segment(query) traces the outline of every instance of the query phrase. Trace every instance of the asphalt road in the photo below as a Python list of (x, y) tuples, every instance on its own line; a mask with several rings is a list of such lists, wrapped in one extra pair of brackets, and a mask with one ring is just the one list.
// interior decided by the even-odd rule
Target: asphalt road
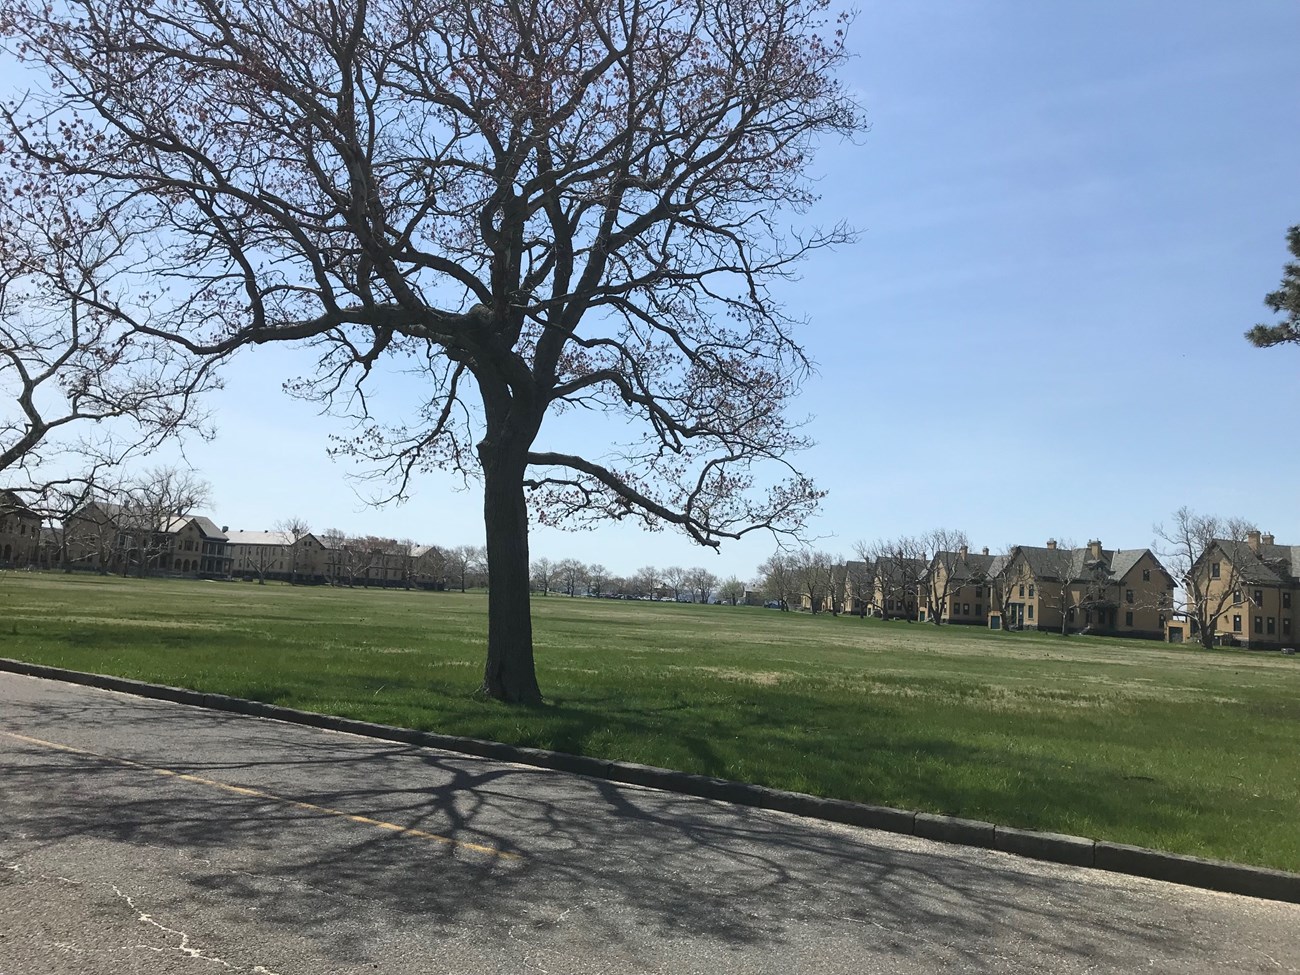
[(566, 775), (0, 673), (0, 975), (239, 972), (287, 975), (346, 973), (701, 973), (1162, 972), (1300, 972), (1300, 907), (1029, 860)]

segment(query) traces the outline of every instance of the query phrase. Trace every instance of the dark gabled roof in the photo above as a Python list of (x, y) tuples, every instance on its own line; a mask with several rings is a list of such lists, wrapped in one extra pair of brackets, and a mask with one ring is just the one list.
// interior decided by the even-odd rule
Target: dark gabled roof
[(1244, 540), (1215, 539), (1213, 544), (1223, 552), (1225, 558), (1232, 563), (1244, 583), (1267, 585), (1300, 585), (1300, 546), (1260, 544), (1258, 553)]
[[(877, 569), (879, 574), (889, 581), (894, 582), (906, 580), (908, 578), (917, 579), (922, 578), (928, 567), (928, 563), (924, 559), (908, 558), (886, 558), (877, 560)], [(906, 574), (903, 570), (909, 570)]]
[[(1089, 579), (1099, 570), (1116, 580), (1123, 579), (1144, 556), (1151, 554), (1149, 549), (1111, 550), (1101, 549), (1101, 560), (1094, 560), (1088, 547), (1069, 549), (1051, 549), (1044, 547), (1018, 546), (1017, 551), (1022, 553), (1034, 577), (1040, 579), (1071, 582)], [(1158, 559), (1151, 555), (1157, 567), (1168, 576)]]
[[(1028, 546), (1017, 546), (1016, 552), (1023, 556), (1032, 575), (1036, 578), (1056, 581), (1071, 580), (1081, 577), (1085, 569), (1089, 568), (1090, 554), (1088, 549), (1069, 549)], [(1108, 562), (1107, 553), (1102, 551), (1103, 562)]]
[(40, 515), (35, 512), (17, 493), (10, 489), (0, 489), (0, 511), (11, 512), (17, 515), (20, 519), (25, 518), (40, 519)]
[(199, 529), (202, 535), (206, 538), (221, 541), (227, 541), (228, 537), (212, 520), (205, 516), (192, 516), (189, 520), (193, 521)]

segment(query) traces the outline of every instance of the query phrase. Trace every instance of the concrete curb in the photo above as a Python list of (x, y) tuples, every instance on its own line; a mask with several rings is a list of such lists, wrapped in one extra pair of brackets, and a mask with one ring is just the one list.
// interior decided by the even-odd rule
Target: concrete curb
[(553, 770), (823, 820), (967, 846), (988, 848), (1028, 858), (1110, 871), (1200, 888), (1300, 904), (1300, 874), (1175, 854), (1061, 834), (1024, 830), (961, 818), (855, 803), (632, 763), (605, 760), (470, 738), (407, 729), (278, 706), (256, 701), (0, 658), (0, 671), (94, 687), (159, 700), (273, 720)]

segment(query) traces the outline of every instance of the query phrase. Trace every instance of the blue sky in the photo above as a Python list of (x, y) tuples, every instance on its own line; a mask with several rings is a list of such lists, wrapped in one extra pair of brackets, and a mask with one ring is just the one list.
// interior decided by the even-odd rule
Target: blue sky
[[(974, 547), (1100, 537), (1107, 547), (1147, 547), (1155, 524), (1179, 506), (1250, 518), (1283, 542), (1300, 542), (1300, 348), (1256, 351), (1241, 336), (1246, 327), (1270, 317), (1261, 300), (1281, 280), (1285, 228), (1300, 221), (1300, 5), (1288, 0), (1185, 4), (1163, 2), (953, 3), (867, 4), (853, 25), (848, 79), (868, 112), (872, 130), (858, 143), (825, 146), (816, 173), (822, 200), (809, 222), (846, 218), (862, 231), (858, 243), (816, 258), (782, 297), (809, 320), (804, 341), (820, 368), (797, 404), (819, 443), (801, 462), (830, 494), (810, 531), (818, 547), (848, 555), (854, 542), (944, 526), (966, 530)], [(280, 382), (307, 362), (286, 350), (257, 350), (230, 373), (227, 391), (212, 401), (222, 431), (216, 443), (191, 446), (186, 455), (214, 487), (213, 517), (230, 528), (265, 529), (287, 515), (303, 516), (314, 526), (451, 544), (482, 542), (480, 496), (446, 477), (424, 476), (406, 506), (377, 509), (364, 505), (344, 466), (325, 458), (326, 436), (339, 426), (279, 392)], [(698, 564), (746, 579), (773, 548), (768, 537), (725, 546), (716, 556), (675, 534), (613, 524), (591, 532), (533, 531), (533, 556), (575, 557), (627, 573), (643, 565)]]

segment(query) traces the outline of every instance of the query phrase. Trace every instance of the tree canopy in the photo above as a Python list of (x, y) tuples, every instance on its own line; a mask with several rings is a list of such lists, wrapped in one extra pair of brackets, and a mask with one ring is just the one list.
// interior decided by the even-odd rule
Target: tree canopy
[(1294, 259), (1284, 265), (1283, 279), (1279, 288), (1265, 297), (1265, 303), (1273, 312), (1284, 315), (1283, 321), (1272, 324), (1258, 324), (1245, 333), (1247, 339), (1257, 347), (1269, 347), (1281, 344), (1300, 342), (1300, 224), (1289, 228), (1287, 236), (1289, 250)]
[[(482, 478), (490, 584), (486, 694), (507, 700), (538, 701), (528, 610), (528, 519), (579, 524), (607, 516), (675, 526), (705, 546), (761, 529), (792, 531), (813, 511), (821, 493), (790, 459), (809, 442), (785, 411), (809, 368), (798, 325), (770, 290), (812, 252), (850, 239), (846, 227), (801, 231), (787, 224), (814, 200), (807, 171), (819, 138), (859, 133), (862, 114), (835, 75), (845, 59), (845, 18), (829, 18), (824, 0), (526, 0), (486, 5), (450, 0), (165, 0), (0, 1), (0, 36), (7, 51), (45, 70), (48, 87), (5, 103), (2, 151), (21, 172), (66, 174), (93, 185), (96, 205), (114, 224), (150, 231), (105, 308), (135, 331), (210, 360), (268, 342), (300, 342), (314, 353), (291, 389), (359, 420), (339, 448), (391, 477), (398, 497), (414, 475), (435, 466)], [(563, 410), (599, 411), (615, 417), (620, 439), (597, 453), (534, 449), (545, 416)], [(399, 369), (419, 373), (420, 407), (399, 418), (374, 414), (366, 385)]]

